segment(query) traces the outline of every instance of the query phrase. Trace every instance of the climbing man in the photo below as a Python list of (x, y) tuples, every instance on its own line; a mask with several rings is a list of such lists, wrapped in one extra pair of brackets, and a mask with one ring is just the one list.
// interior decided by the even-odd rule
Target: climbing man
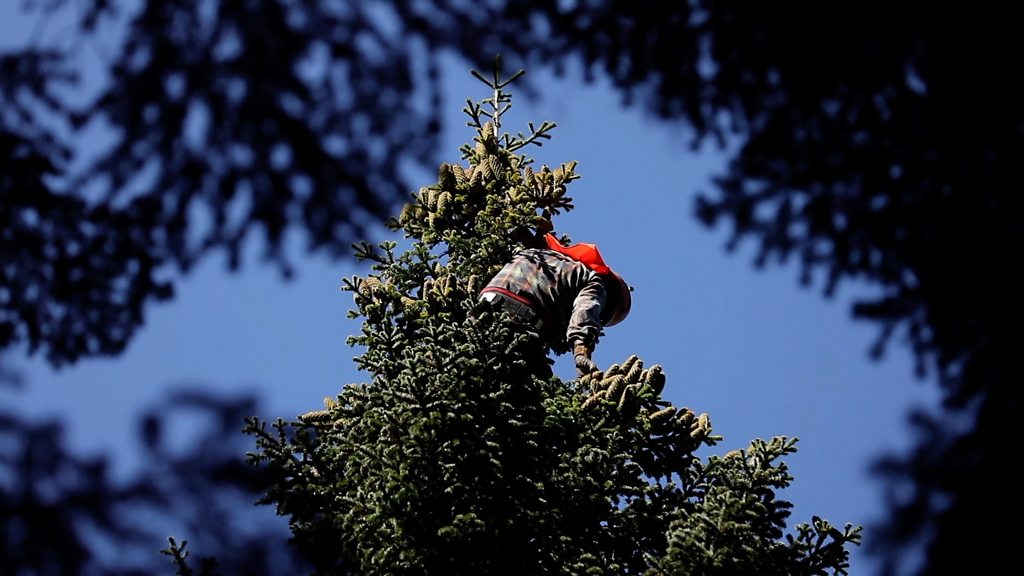
[(572, 350), (578, 377), (597, 370), (591, 355), (605, 327), (616, 325), (628, 315), (631, 307), (631, 290), (620, 275), (607, 266), (595, 245), (582, 243), (565, 246), (551, 233), (547, 233), (535, 246), (522, 249), (495, 276), (481, 291), (481, 299), (496, 304), (557, 353)]

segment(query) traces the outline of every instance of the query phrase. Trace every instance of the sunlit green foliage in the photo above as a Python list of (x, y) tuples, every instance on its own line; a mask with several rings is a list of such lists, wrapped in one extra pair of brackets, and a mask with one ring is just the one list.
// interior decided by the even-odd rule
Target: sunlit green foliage
[(462, 163), (441, 164), (437, 182), (419, 189), (392, 224), (409, 247), (399, 252), (399, 241), (356, 245), (356, 256), (373, 264), (369, 275), (345, 278), (343, 288), (354, 296), (353, 318), (362, 318), (362, 330), (349, 341), (362, 352), (355, 359), (370, 381), (346, 385), (335, 398), (292, 422), (249, 420), (247, 430), (258, 442), (251, 462), (267, 468), (275, 478), (264, 499), (289, 519), (295, 542), (323, 574), (845, 574), (848, 542), (859, 543), (859, 528), (836, 529), (820, 518), (785, 535), (790, 504), (775, 496), (792, 481), (781, 458), (795, 451), (795, 439), (755, 440), (748, 449), (703, 461), (695, 452), (719, 444), (708, 415), (673, 405), (660, 396), (667, 378), (660, 364), (647, 367), (637, 355), (579, 380), (563, 380), (551, 373), (549, 353), (476, 298), (479, 289), (529, 235), (548, 231), (554, 218), (573, 207), (566, 186), (578, 177), (575, 162), (537, 168), (519, 151), (550, 136), (551, 122), (515, 135), (502, 132), (501, 114), (510, 98), (497, 60), (492, 78), (477, 74), (493, 91), (493, 97), (465, 107), (476, 138), (462, 149)]

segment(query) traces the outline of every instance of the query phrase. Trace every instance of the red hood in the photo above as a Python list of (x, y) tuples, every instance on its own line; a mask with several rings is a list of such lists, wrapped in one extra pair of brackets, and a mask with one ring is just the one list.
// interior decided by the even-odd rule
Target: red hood
[(547, 246), (551, 249), (566, 255), (582, 263), (599, 275), (612, 278), (614, 282), (605, 282), (606, 286), (612, 289), (617, 289), (618, 297), (614, 299), (616, 307), (605, 326), (610, 326), (620, 323), (628, 314), (631, 307), (631, 293), (630, 289), (622, 277), (611, 269), (604, 261), (596, 245), (588, 243), (578, 243), (571, 246), (564, 246), (551, 232), (545, 235)]

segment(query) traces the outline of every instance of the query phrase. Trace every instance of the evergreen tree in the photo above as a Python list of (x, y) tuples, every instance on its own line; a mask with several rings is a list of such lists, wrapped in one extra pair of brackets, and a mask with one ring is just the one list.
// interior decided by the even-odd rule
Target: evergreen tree
[[(356, 245), (356, 257), (372, 263), (372, 273), (345, 279), (343, 288), (354, 295), (353, 318), (362, 318), (362, 331), (348, 342), (363, 351), (355, 359), (370, 381), (347, 386), (321, 410), (311, 411), (292, 422), (249, 420), (245, 430), (257, 438), (251, 461), (271, 473), (272, 482), (262, 501), (289, 518), (294, 541), (321, 574), (846, 574), (849, 543), (860, 543), (860, 528), (847, 525), (843, 531), (818, 518), (786, 534), (790, 505), (776, 495), (792, 481), (782, 457), (795, 452), (796, 439), (753, 440), (748, 448), (702, 460), (695, 452), (719, 443), (707, 415), (672, 405), (661, 397), (667, 374), (635, 356), (574, 381), (552, 375), (550, 352), (477, 297), (479, 289), (514, 254), (528, 235), (548, 232), (554, 218), (573, 207), (566, 187), (577, 178), (575, 162), (537, 168), (521, 150), (549, 138), (553, 123), (530, 124), (528, 134), (503, 132), (501, 118), (512, 98), (505, 89), (520, 73), (502, 80), (498, 59), (491, 79), (473, 71), (494, 93), (464, 108), (475, 131), (474, 144), (462, 146), (462, 163), (441, 163), (437, 183), (421, 188), (390, 225), (407, 240), (404, 252), (397, 241)], [(172, 543), (180, 569), (186, 564)]]

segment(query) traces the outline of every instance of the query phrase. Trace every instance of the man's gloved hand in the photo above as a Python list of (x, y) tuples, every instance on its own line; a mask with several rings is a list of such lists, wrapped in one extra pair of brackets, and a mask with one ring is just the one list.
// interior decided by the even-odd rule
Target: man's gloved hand
[(592, 348), (582, 343), (576, 343), (573, 350), (575, 364), (579, 378), (585, 375), (598, 370), (596, 365), (591, 358)]

